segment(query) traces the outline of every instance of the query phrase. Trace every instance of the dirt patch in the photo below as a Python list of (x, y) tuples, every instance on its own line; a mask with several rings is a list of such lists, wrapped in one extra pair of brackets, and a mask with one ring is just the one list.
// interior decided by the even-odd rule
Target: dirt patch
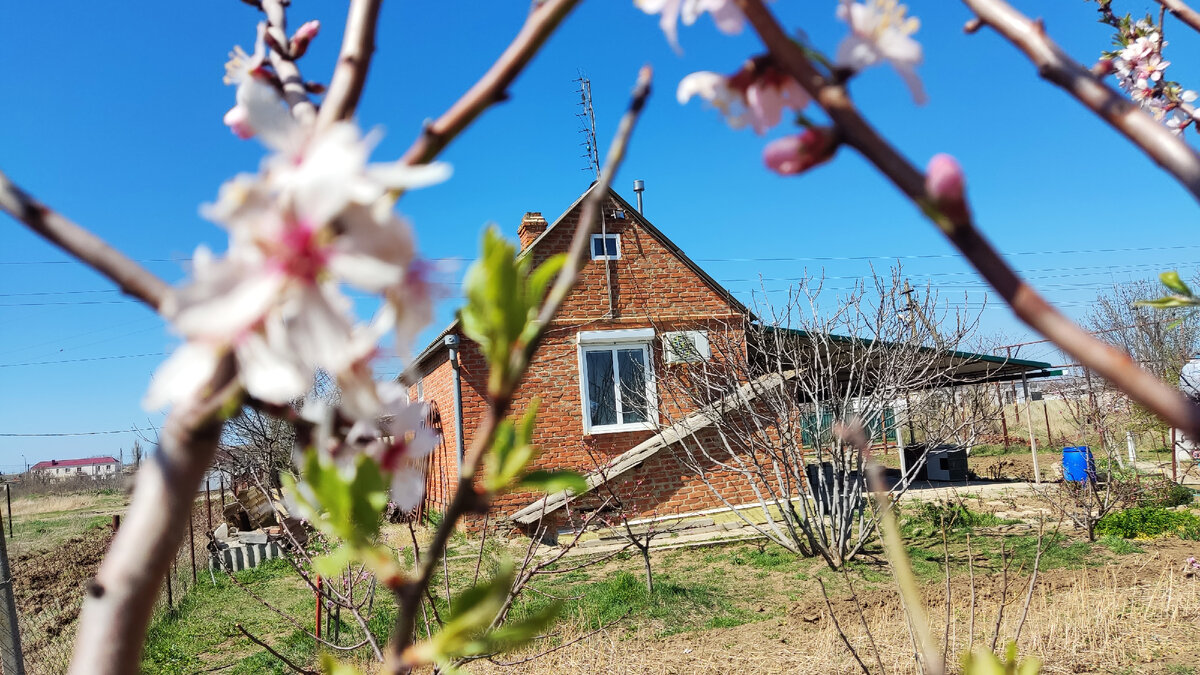
[(20, 554), (11, 561), (17, 609), (21, 623), (23, 646), (28, 663), (53, 663), (64, 660), (69, 654), (70, 644), (73, 639), (86, 584), (95, 574), (112, 538), (111, 531), (97, 530), (85, 536), (72, 537), (60, 546), (50, 549)]

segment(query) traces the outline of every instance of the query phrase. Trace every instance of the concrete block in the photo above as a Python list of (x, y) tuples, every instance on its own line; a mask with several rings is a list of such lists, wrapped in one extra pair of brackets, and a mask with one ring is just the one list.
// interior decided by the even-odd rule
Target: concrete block
[(214, 538), (220, 541), (228, 540), (230, 537), (229, 528), (227, 524), (223, 523), (213, 531)]
[(251, 531), (239, 532), (238, 539), (240, 543), (248, 545), (253, 544), (264, 544), (268, 543), (268, 535), (263, 530), (255, 530)]

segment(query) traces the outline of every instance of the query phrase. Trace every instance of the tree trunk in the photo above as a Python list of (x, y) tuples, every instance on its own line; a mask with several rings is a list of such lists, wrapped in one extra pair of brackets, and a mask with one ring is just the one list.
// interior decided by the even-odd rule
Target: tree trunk
[(649, 542), (646, 542), (645, 546), (639, 546), (643, 559), (646, 578), (646, 584), (648, 592), (652, 594), (654, 589), (653, 584), (653, 577), (651, 563)]

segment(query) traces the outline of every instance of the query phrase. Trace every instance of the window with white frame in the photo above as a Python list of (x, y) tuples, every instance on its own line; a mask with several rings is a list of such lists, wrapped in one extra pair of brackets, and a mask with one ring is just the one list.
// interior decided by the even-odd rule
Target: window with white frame
[(657, 414), (650, 346), (653, 335), (653, 329), (633, 329), (612, 331), (593, 331), (580, 333), (579, 343), (584, 423), (585, 433), (600, 433), (651, 428), (657, 423)]
[(620, 259), (620, 243), (619, 234), (593, 234), (591, 240), (591, 256), (593, 260), (616, 260)]

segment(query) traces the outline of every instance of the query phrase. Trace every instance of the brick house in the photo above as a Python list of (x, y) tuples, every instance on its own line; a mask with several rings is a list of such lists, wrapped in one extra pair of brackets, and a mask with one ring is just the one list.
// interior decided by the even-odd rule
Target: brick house
[[(708, 336), (718, 330), (727, 345), (731, 334), (744, 336), (745, 322), (755, 320), (748, 309), (613, 190), (609, 190), (601, 232), (592, 236), (590, 259), (545, 337), (514, 399), (512, 415), (521, 416), (535, 396), (541, 401), (534, 440), (542, 452), (534, 464), (541, 469), (570, 469), (588, 475), (592, 488), (600, 479), (595, 468), (606, 465), (604, 475), (619, 493), (638, 492), (626, 505), (629, 518), (688, 513), (723, 506), (709, 487), (665, 449), (686, 435), (689, 442), (706, 442), (704, 421), (696, 422), (674, 397), (663, 395), (659, 377), (676, 362), (711, 358)], [(449, 503), (457, 477), (457, 464), (486, 411), (487, 364), (477, 346), (464, 336), (456, 320), (431, 342), (402, 376), (412, 396), (430, 404), (434, 424), (442, 433), (442, 448), (434, 453), (428, 465), (426, 508), (441, 510)], [(517, 228), (523, 255), (532, 256), (535, 265), (569, 248), (584, 200), (594, 185), (551, 224), (537, 212), (526, 213)], [(545, 519), (552, 529), (563, 524), (564, 494), (545, 498), (529, 492), (501, 496), (491, 514), (498, 520), (529, 531)], [(751, 503), (754, 496), (743, 478), (717, 470), (705, 477), (726, 495)]]

